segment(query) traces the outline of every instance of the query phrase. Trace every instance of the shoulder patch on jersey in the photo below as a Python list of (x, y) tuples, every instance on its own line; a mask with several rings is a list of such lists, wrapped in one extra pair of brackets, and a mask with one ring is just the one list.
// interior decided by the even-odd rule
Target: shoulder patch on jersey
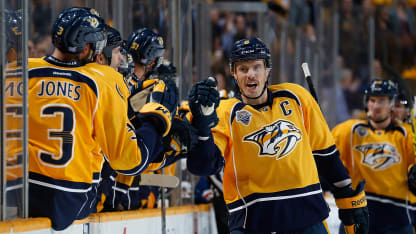
[(379, 170), (388, 168), (394, 164), (399, 163), (401, 158), (397, 151), (395, 147), (389, 144), (385, 143), (369, 143), (371, 144), (359, 145), (353, 148), (357, 150), (363, 155), (362, 163), (370, 167), (375, 170)]
[(301, 140), (302, 132), (292, 123), (286, 120), (278, 120), (278, 121), (270, 125), (263, 127), (262, 129), (255, 132), (244, 137), (242, 140), (256, 143), (260, 148), (259, 157), (276, 157), (276, 160), (280, 159), (286, 156), (295, 149), (297, 142)]
[(362, 126), (358, 126), (356, 129), (357, 134), (361, 137), (367, 136), (369, 133), (368, 129), (366, 127)]
[(248, 126), (251, 120), (252, 115), (253, 114), (246, 110), (240, 110), (236, 112), (236, 121), (239, 122), (240, 122), (245, 125)]

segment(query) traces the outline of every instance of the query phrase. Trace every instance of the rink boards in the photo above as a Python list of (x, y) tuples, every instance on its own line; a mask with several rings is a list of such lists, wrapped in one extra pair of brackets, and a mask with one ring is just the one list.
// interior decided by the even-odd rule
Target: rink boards
[[(4, 222), (0, 222), (0, 233), (42, 234), (124, 234), (128, 234), (132, 233), (137, 234), (162, 234), (161, 221), (161, 209), (149, 209), (147, 210), (116, 212), (112, 212), (93, 214), (86, 219), (77, 221), (67, 229), (63, 231), (53, 231), (50, 227), (50, 221), (46, 218), (33, 218), (21, 220), (16, 220)], [(172, 207), (166, 209), (166, 234), (216, 234), (217, 230), (215, 220), (215, 216), (211, 205), (188, 205), (190, 206)], [(339, 222), (337, 210), (333, 197), (326, 195), (325, 198), (331, 210), (330, 217), (326, 220), (331, 234), (338, 234)]]
[[(156, 234), (162, 233), (161, 222), (161, 209), (149, 209), (147, 210), (117, 212), (112, 212), (93, 214), (86, 219), (77, 221), (64, 231), (53, 231), (50, 227), (50, 221), (46, 218), (33, 218), (21, 220), (16, 220), (4, 222), (0, 222), (0, 233), (45, 234), (43, 233), (64, 234), (127, 234), (131, 233)], [(217, 233), (215, 221), (215, 216), (211, 205), (191, 205), (187, 206), (166, 208), (166, 233), (173, 234), (191, 233), (206, 234)]]

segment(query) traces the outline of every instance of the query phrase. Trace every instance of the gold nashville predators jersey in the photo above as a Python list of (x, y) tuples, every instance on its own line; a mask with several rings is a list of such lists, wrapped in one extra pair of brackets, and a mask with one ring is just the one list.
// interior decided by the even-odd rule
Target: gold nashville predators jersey
[(414, 152), (412, 143), (411, 128), (410, 124), (391, 123), (385, 130), (375, 130), (367, 120), (349, 120), (336, 126), (332, 131), (343, 162), (349, 171), (354, 186), (360, 181), (364, 179), (366, 180), (365, 188), (370, 216), (370, 223), (377, 225), (410, 223), (409, 219), (410, 210), (415, 210), (416, 206), (412, 204), (416, 202), (415, 195), (414, 197), (408, 189), (407, 178), (408, 167), (414, 163)]
[[(249, 230), (268, 231), (276, 231), (280, 232), (294, 230), (320, 222), (328, 216), (328, 207), (323, 198), (314, 157), (338, 157), (338, 152), (335, 147), (333, 139), (319, 107), (308, 91), (298, 85), (289, 83), (284, 83), (277, 85), (269, 86), (268, 95), (268, 104), (257, 108), (244, 104), (237, 98), (222, 100), (217, 110), (219, 123), (213, 130), (214, 141), (222, 153), (226, 161), (224, 170), (223, 185), (224, 198), (230, 213), (230, 230), (240, 227), (244, 227)], [(345, 171), (341, 171), (337, 180), (348, 180), (348, 176)]]
[[(121, 173), (132, 175), (140, 173), (148, 166), (152, 150), (145, 145), (145, 140), (138, 140), (134, 129), (127, 117), (127, 101), (128, 90), (124, 84), (122, 76), (114, 70), (97, 64), (80, 66), (76, 63), (65, 63), (50, 56), (40, 59), (29, 59), (29, 176), (30, 188), (33, 195), (30, 202), (33, 206), (40, 202), (34, 199), (50, 199), (42, 202), (56, 203), (51, 206), (62, 208), (66, 212), (54, 213), (53, 209), (46, 215), (52, 219), (54, 229), (60, 229), (67, 226), (75, 219), (84, 218), (89, 212), (83, 213), (89, 199), (86, 195), (92, 192), (93, 173), (98, 172), (101, 165), (100, 152), (106, 157), (112, 168)], [(52, 190), (55, 198), (46, 198), (45, 190)], [(146, 130), (149, 136), (152, 129)]]
[[(114, 141), (124, 141), (126, 145), (131, 145), (131, 151), (135, 152), (130, 165), (120, 165), (120, 169), (131, 169), (131, 165), (137, 164), (141, 159), (134, 137), (134, 133), (127, 128), (128, 119), (124, 114), (117, 115), (108, 113), (116, 107), (119, 112), (112, 113), (126, 113), (127, 107), (124, 99), (117, 94), (116, 87), (111, 80), (106, 80), (83, 67), (67, 67), (63, 69), (49, 61), (50, 57), (43, 59), (29, 59), (29, 114), (30, 118), (29, 122), (30, 130), (29, 136), (30, 166), (30, 171), (55, 178), (71, 181), (90, 183), (94, 165), (91, 161), (97, 151), (97, 144), (110, 157), (120, 157), (123, 150)], [(114, 121), (126, 122), (121, 126), (125, 129), (120, 129), (120, 124), (116, 125), (109, 120)], [(113, 126), (108, 129), (103, 129), (107, 125)]]

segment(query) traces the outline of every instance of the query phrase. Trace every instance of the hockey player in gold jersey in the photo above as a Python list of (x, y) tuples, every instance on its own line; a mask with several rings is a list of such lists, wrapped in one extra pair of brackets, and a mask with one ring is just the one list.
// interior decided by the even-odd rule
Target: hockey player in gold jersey
[[(89, 215), (93, 199), (91, 192), (100, 152), (104, 155), (112, 168), (123, 174), (135, 175), (144, 171), (160, 153), (162, 148), (162, 137), (170, 131), (172, 106), (176, 108), (177, 98), (174, 91), (169, 94), (163, 82), (156, 84), (151, 96), (152, 102), (148, 102), (140, 109), (135, 108), (134, 104), (127, 102), (128, 91), (120, 75), (119, 80), (108, 74), (117, 73), (112, 67), (89, 63), (95, 54), (99, 53), (105, 44), (104, 24), (93, 9), (74, 7), (63, 11), (57, 18), (52, 28), (52, 40), (56, 48), (52, 54), (43, 58), (29, 60), (29, 205), (29, 216), (45, 216), (51, 219), (53, 228), (57, 230), (64, 229), (77, 219), (83, 219)], [(132, 125), (126, 112), (129, 108), (131, 116), (137, 119), (140, 125)]]
[(413, 220), (413, 212), (416, 208), (414, 195), (410, 193), (407, 182), (407, 172), (410, 165), (414, 163), (414, 152), (412, 144), (412, 131), (410, 125), (392, 121), (392, 110), (397, 94), (397, 88), (391, 80), (374, 79), (365, 91), (365, 105), (367, 109), (368, 120), (349, 120), (336, 126), (332, 131), (343, 162), (349, 171), (354, 186), (364, 178), (367, 182), (365, 188), (370, 218), (370, 233), (413, 233), (411, 221)]
[(355, 228), (358, 233), (366, 233), (368, 220), (362, 182), (355, 191), (350, 185), (351, 181), (345, 168), (341, 162), (331, 134), (318, 105), (310, 94), (299, 85), (289, 83), (267, 86), (271, 66), (270, 51), (263, 42), (256, 38), (239, 40), (233, 45), (230, 61), (230, 68), (240, 93), (236, 97), (221, 101), (217, 110), (219, 99), (215, 78), (210, 78), (196, 83), (190, 92), (189, 103), (193, 118), (191, 123), (198, 129), (199, 143), (187, 158), (187, 167), (193, 174), (206, 175), (217, 173), (225, 163), (223, 182), (224, 198), (230, 213), (229, 226), (232, 234), (247, 233), (328, 233), (323, 222), (328, 216), (329, 210), (322, 193), (318, 173), (329, 181), (339, 203), (340, 219), (345, 220), (347, 225)]
[[(141, 28), (132, 32), (125, 44), (126, 48), (130, 53), (135, 64), (135, 72), (132, 79), (125, 79), (131, 90), (140, 90), (138, 94), (142, 98), (136, 99), (139, 105), (144, 105), (150, 93), (154, 86), (159, 80), (163, 80), (167, 83), (175, 85), (176, 69), (171, 63), (162, 63), (164, 51), (164, 42), (162, 37), (158, 34), (146, 28)], [(152, 187), (148, 186), (140, 186), (134, 182), (134, 176), (130, 176), (114, 173), (109, 165), (105, 162), (101, 176), (102, 182), (99, 187), (99, 191), (102, 195), (99, 198), (98, 211), (127, 210), (142, 208), (144, 198), (150, 190), (156, 190)], [(176, 115), (173, 120), (171, 130), (168, 135), (163, 138), (164, 144), (164, 149), (159, 158), (160, 164), (154, 167), (150, 165), (145, 173), (149, 173), (153, 174), (155, 170), (173, 163), (178, 160), (186, 156), (186, 148), (189, 148), (191, 140), (190, 134), (192, 134), (189, 123)], [(122, 40), (116, 29), (111, 29), (106, 32), (111, 44), (118, 45)], [(97, 62), (103, 61), (97, 57)], [(111, 61), (108, 57), (107, 61)]]

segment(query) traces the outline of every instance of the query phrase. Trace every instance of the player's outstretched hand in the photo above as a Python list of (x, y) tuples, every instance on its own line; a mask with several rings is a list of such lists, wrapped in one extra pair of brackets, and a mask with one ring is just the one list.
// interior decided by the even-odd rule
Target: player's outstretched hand
[(206, 137), (210, 136), (211, 132), (211, 128), (215, 127), (219, 121), (217, 116), (216, 109), (218, 107), (220, 99), (219, 94), (217, 90), (217, 80), (213, 77), (208, 77), (207, 79), (197, 82), (192, 88), (189, 97), (189, 106), (193, 117), (192, 121), (192, 125), (197, 129), (198, 135), (202, 137)]
[(336, 189), (333, 192), (337, 206), (339, 209), (339, 218), (342, 222), (344, 226), (345, 230), (347, 234), (367, 234), (369, 230), (369, 217), (367, 205), (367, 201), (365, 195), (364, 188), (365, 182), (363, 179), (357, 186), (355, 191), (350, 185), (345, 187)]

